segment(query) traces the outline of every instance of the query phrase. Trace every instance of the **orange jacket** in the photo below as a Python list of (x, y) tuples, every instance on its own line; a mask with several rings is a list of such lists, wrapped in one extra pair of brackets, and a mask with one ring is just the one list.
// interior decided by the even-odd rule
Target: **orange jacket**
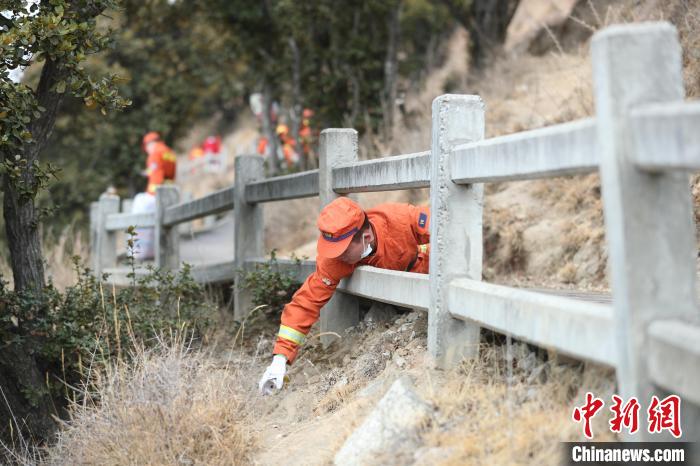
[(167, 145), (160, 141), (156, 141), (148, 152), (146, 167), (146, 171), (148, 178), (148, 183), (147, 192), (150, 194), (155, 194), (156, 187), (162, 184), (166, 180), (174, 180), (176, 171), (176, 155)]
[(427, 206), (418, 207), (408, 204), (386, 203), (365, 211), (376, 235), (377, 251), (353, 266), (336, 259), (317, 257), (316, 271), (310, 275), (283, 310), (280, 329), (273, 353), (285, 355), (291, 365), (296, 357), (299, 347), (304, 341), (311, 327), (319, 318), (320, 310), (331, 298), (340, 280), (351, 275), (357, 266), (366, 265), (393, 270), (406, 271), (413, 261), (411, 272), (428, 274), (430, 229), (429, 231), (430, 212)]

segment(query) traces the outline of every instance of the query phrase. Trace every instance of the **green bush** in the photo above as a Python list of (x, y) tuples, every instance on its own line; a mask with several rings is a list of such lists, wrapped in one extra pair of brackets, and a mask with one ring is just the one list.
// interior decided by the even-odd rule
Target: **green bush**
[(212, 315), (212, 306), (205, 301), (203, 288), (192, 279), (188, 265), (176, 273), (150, 268), (145, 276), (137, 278), (133, 273), (130, 287), (116, 289), (104, 282), (108, 275), (97, 278), (75, 256), (74, 261), (78, 277), (77, 283), (62, 292), (50, 284), (39, 294), (20, 293), (9, 290), (6, 283), (0, 279), (0, 351), (11, 345), (21, 344), (24, 339), (31, 339), (35, 353), (42, 362), (47, 372), (47, 384), (52, 396), (60, 395), (66, 388), (62, 381), (72, 385), (83, 379), (87, 365), (103, 362), (113, 358), (128, 359), (130, 350), (136, 345), (148, 347), (154, 343), (159, 334), (172, 331), (201, 338), (210, 323), (208, 317)]
[[(270, 252), (270, 258), (267, 262), (260, 264), (256, 264), (254, 269), (250, 271), (240, 270), (238, 272), (243, 284), (243, 288), (252, 294), (252, 301), (255, 306), (259, 306), (264, 305), (268, 306), (268, 311), (273, 312), (280, 311), (290, 300), (300, 285), (295, 279), (296, 274), (290, 271), (284, 272), (280, 271), (275, 249)], [(301, 259), (292, 254), (292, 259), (297, 266), (301, 266)]]

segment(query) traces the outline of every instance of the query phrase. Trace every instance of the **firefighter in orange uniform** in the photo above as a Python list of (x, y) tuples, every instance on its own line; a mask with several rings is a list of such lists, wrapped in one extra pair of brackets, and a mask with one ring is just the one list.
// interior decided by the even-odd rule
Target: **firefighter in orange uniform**
[(311, 155), (312, 146), (313, 140), (314, 135), (311, 126), (311, 119), (314, 115), (314, 112), (310, 109), (303, 109), (302, 118), (302, 123), (299, 131), (299, 135), (302, 147), (302, 153), (308, 160)]
[(155, 196), (156, 187), (164, 183), (174, 182), (176, 172), (176, 155), (165, 143), (160, 140), (160, 135), (156, 132), (149, 132), (143, 138), (142, 148), (147, 154), (147, 158), (145, 174), (148, 178), (148, 184), (146, 192)]
[(351, 275), (357, 266), (366, 265), (386, 269), (428, 274), (429, 267), (430, 213), (428, 206), (419, 207), (408, 204), (386, 203), (365, 211), (356, 203), (347, 197), (341, 197), (328, 204), (319, 215), (317, 225), (321, 233), (317, 242), (316, 271), (310, 275), (283, 310), (280, 329), (273, 351), (273, 360), (259, 382), (260, 393), (266, 395), (282, 387), (288, 364), (292, 364), (312, 325), (318, 320), (321, 308), (330, 300), (340, 280)]
[(282, 153), (288, 169), (298, 162), (299, 157), (296, 151), (296, 141), (291, 135), (288, 126), (284, 124), (277, 125), (276, 131), (282, 148)]

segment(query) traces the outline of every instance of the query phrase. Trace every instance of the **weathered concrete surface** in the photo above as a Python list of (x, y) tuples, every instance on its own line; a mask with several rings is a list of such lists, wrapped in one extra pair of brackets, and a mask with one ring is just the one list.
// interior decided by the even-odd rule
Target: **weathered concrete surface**
[[(273, 270), (287, 274), (293, 274), (294, 280), (298, 283), (303, 283), (309, 275), (315, 271), (316, 267), (315, 261), (303, 260), (298, 263), (295, 261), (288, 259), (276, 259), (277, 265)], [(244, 269), (247, 271), (254, 271), (257, 264), (265, 264), (269, 262), (269, 258), (255, 258), (245, 260)]]
[(166, 211), (169, 207), (178, 203), (180, 199), (180, 192), (178, 186), (168, 185), (163, 185), (156, 188), (156, 203), (154, 235), (154, 255), (155, 265), (160, 268), (171, 270), (177, 270), (180, 265), (179, 233), (177, 228), (169, 227), (163, 224), (163, 219)]
[(165, 225), (169, 226), (180, 223), (199, 218), (207, 215), (211, 215), (230, 210), (234, 208), (234, 187), (230, 187), (215, 192), (194, 200), (177, 204), (168, 208), (165, 213), (163, 220)]
[(141, 213), (137, 214), (123, 213), (116, 213), (108, 216), (105, 223), (106, 230), (111, 231), (124, 231), (130, 226), (140, 227), (142, 228), (153, 227), (155, 224), (155, 217), (154, 213)]
[(632, 133), (634, 137), (634, 149), (632, 153), (637, 167), (653, 173), (668, 169), (688, 171), (700, 171), (700, 102), (671, 102), (673, 103), (653, 104), (632, 111), (630, 124)]
[(450, 161), (451, 179), (457, 183), (476, 183), (533, 179), (593, 172), (598, 169), (596, 128), (594, 119), (590, 118), (558, 125), (489, 139), (456, 147)]
[(191, 273), (194, 280), (199, 283), (204, 284), (209, 284), (231, 282), (235, 280), (236, 272), (235, 261), (226, 261), (228, 262), (212, 263), (193, 267)]
[(99, 276), (105, 268), (115, 267), (117, 258), (116, 249), (116, 236), (115, 232), (111, 232), (106, 229), (107, 220), (110, 215), (118, 213), (119, 209), (119, 197), (115, 195), (105, 193), (100, 196), (99, 201), (96, 205), (91, 205), (91, 231), (92, 249), (92, 264), (96, 276)]
[[(235, 269), (243, 268), (247, 258), (263, 257), (263, 236), (264, 226), (262, 206), (245, 202), (245, 184), (259, 180), (264, 177), (263, 161), (260, 156), (237, 156), (234, 162), (236, 177), (234, 188), (234, 237), (229, 240), (234, 243), (234, 253)], [(238, 320), (243, 319), (252, 308), (252, 296), (242, 286), (237, 278), (234, 282), (234, 317)]]
[(612, 306), (534, 292), (467, 279), (456, 279), (450, 284), (448, 296), (448, 305), (453, 316), (473, 320), (484, 326), (505, 334), (509, 334), (540, 346), (554, 348), (566, 354), (578, 357), (585, 360), (592, 360), (615, 367), (616, 361), (616, 348), (614, 340), (613, 315)]
[(682, 397), (683, 402), (692, 402), (700, 406), (700, 326), (677, 320), (655, 321), (649, 327), (648, 363), (650, 375), (656, 384)]
[(312, 170), (304, 172), (280, 176), (249, 183), (245, 186), (245, 196), (246, 202), (253, 203), (258, 203), (318, 196), (319, 192), (319, 170)]
[(430, 301), (428, 339), (428, 349), (437, 367), (451, 367), (466, 357), (477, 356), (480, 333), (479, 325), (468, 323), (453, 318), (449, 311), (447, 296), (449, 285), (454, 278), (463, 277), (480, 280), (482, 276), (483, 235), (483, 185), (456, 185), (451, 179), (449, 162), (453, 148), (460, 144), (483, 140), (485, 127), (484, 104), (479, 96), (444, 95), (435, 99), (432, 104), (431, 179), (431, 217), (430, 221), (431, 243), (430, 272)]
[[(675, 319), (692, 321), (698, 317), (696, 290), (696, 249), (690, 188), (687, 175), (683, 173), (648, 174), (635, 167), (634, 146), (628, 117), (631, 109), (649, 104), (681, 102), (684, 98), (681, 51), (676, 29), (670, 23), (641, 23), (607, 28), (595, 34), (592, 40), (592, 56), (598, 135), (601, 152), (601, 179), (613, 296), (618, 363), (617, 373), (620, 396), (625, 399), (649, 400), (653, 394), (664, 395), (654, 385), (649, 373), (647, 358), (649, 343), (647, 328), (652, 321), (659, 319)], [(661, 436), (648, 434), (647, 429), (641, 429), (634, 435), (627, 438), (635, 441), (662, 440)], [(700, 410), (686, 411), (686, 418), (691, 424), (700, 426)], [(690, 439), (700, 439), (700, 431), (688, 432)]]
[[(340, 196), (333, 189), (333, 169), (339, 165), (355, 163), (358, 161), (358, 135), (355, 129), (327, 129), (321, 132), (319, 144), (319, 194), (321, 209)], [(359, 321), (359, 308), (357, 298), (341, 292), (335, 292), (330, 301), (322, 308), (320, 316), (321, 332), (333, 332), (341, 334), (346, 329), (356, 325)], [(324, 346), (331, 343), (336, 339), (331, 335), (324, 335), (320, 338)]]
[(420, 274), (381, 269), (369, 266), (362, 266), (355, 269), (352, 276), (342, 280), (338, 286), (338, 289), (354, 295), (373, 299), (378, 301), (415, 309), (428, 310), (430, 301), (429, 282), (429, 276), (425, 274)]
[(336, 455), (333, 464), (340, 466), (354, 466), (378, 464), (390, 464), (385, 461), (391, 457), (393, 452), (402, 451), (411, 451), (417, 447), (417, 436), (420, 431), (430, 420), (433, 413), (433, 408), (416, 394), (408, 377), (401, 377), (394, 383), (367, 418), (351, 435)]
[(338, 193), (354, 193), (397, 190), (415, 188), (427, 188), (430, 184), (430, 151), (419, 153), (394, 156), (379, 159), (359, 162), (351, 165), (341, 166), (333, 169), (333, 188)]

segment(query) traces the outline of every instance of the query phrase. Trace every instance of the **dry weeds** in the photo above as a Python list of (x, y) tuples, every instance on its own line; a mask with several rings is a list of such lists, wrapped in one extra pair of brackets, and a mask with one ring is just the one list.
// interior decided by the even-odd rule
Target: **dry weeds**
[(213, 363), (214, 359), (205, 352), (191, 350), (180, 337), (163, 340), (155, 350), (136, 349), (130, 364), (119, 362), (92, 374), (90, 386), (84, 392), (82, 401), (73, 402), (70, 407), (70, 418), (63, 425), (56, 444), (48, 452), (46, 464), (120, 465), (125, 464), (165, 464), (224, 465), (248, 463), (254, 444), (244, 425), (250, 422), (237, 392), (239, 381), (233, 368)]
[[(478, 359), (464, 362), (460, 369), (449, 374), (444, 381), (434, 381), (426, 392), (427, 399), (438, 407), (437, 420), (424, 436), (425, 446), (420, 453), (427, 455), (420, 464), (429, 464), (428, 458), (432, 459), (433, 464), (466, 465), (560, 464), (561, 441), (582, 441), (582, 428), (571, 420), (572, 407), (581, 404), (587, 390), (604, 399), (614, 392), (611, 372), (595, 367), (582, 368), (558, 363), (556, 358), (545, 361), (531, 352), (525, 344), (517, 343), (510, 346), (483, 346)], [(603, 415), (594, 419), (594, 433), (598, 441), (613, 440)]]

